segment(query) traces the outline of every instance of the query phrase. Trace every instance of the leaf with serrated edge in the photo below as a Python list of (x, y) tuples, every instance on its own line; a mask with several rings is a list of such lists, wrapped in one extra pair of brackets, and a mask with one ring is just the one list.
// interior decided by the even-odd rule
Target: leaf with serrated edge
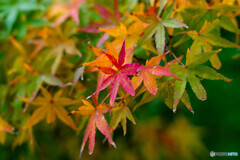
[(201, 65), (190, 65), (189, 68), (190, 69), (198, 76), (205, 79), (214, 80), (223, 80), (229, 82), (232, 80), (230, 79), (229, 79), (226, 77), (218, 73), (213, 69), (207, 66)]
[(159, 24), (156, 31), (155, 38), (156, 47), (158, 52), (158, 56), (159, 55), (163, 54), (165, 45), (165, 30), (162, 24), (160, 22)]
[(185, 24), (181, 22), (176, 19), (172, 18), (168, 18), (163, 20), (162, 21), (163, 25), (166, 27), (175, 28), (179, 28), (183, 27), (187, 28), (189, 27)]
[(181, 70), (183, 71), (179, 73), (178, 76), (178, 77), (182, 79), (182, 81), (180, 81), (176, 80), (174, 86), (174, 93), (173, 97), (174, 97), (173, 107), (173, 111), (175, 112), (177, 108), (177, 106), (185, 90), (187, 81), (187, 74), (185, 70)]
[(204, 52), (195, 56), (190, 60), (192, 61), (188, 61), (188, 65), (193, 64), (202, 64), (206, 62), (206, 60), (207, 62), (209, 58), (215, 54), (216, 54), (222, 50), (220, 49), (218, 50), (217, 50), (209, 52)]
[(157, 29), (159, 22), (156, 22), (152, 24), (145, 29), (142, 36), (140, 38), (137, 43), (137, 47), (140, 47), (154, 35)]
[(192, 71), (188, 70), (188, 80), (193, 91), (199, 100), (206, 100), (207, 97), (206, 92), (200, 81), (200, 79), (194, 75)]
[(209, 33), (205, 33), (200, 36), (204, 37), (211, 45), (216, 46), (227, 48), (236, 48), (240, 49), (240, 46), (223, 38), (215, 36), (214, 34)]
[(194, 113), (194, 112), (191, 105), (190, 100), (190, 99), (186, 90), (185, 90), (181, 99), (181, 100), (186, 107), (193, 113)]

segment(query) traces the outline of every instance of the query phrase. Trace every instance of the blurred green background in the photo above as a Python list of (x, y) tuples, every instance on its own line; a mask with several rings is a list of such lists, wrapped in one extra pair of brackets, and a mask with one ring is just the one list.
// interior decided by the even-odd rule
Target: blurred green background
[[(195, 114), (188, 111), (183, 104), (179, 105), (176, 113), (173, 113), (159, 98), (138, 108), (134, 113), (137, 124), (128, 123), (128, 131), (125, 137), (122, 134), (122, 128), (118, 127), (113, 137), (118, 149), (110, 148), (107, 143), (101, 143), (104, 138), (97, 130), (96, 141), (96, 146), (93, 155), (89, 156), (87, 152), (87, 146), (86, 146), (82, 159), (111, 160), (147, 160), (170, 159), (236, 159), (236, 157), (209, 157), (210, 151), (221, 152), (240, 152), (240, 58), (233, 58), (240, 53), (239, 49), (223, 49), (219, 56), (222, 62), (222, 67), (218, 72), (234, 80), (229, 83), (222, 81), (201, 81), (206, 90), (208, 98), (204, 101), (199, 101), (188, 85), (187, 88)], [(15, 139), (15, 135), (8, 134), (6, 143), (0, 146), (0, 160), (23, 160), (27, 159), (46, 160), (64, 160), (77, 159), (78, 157), (84, 131), (80, 131), (79, 135), (68, 127), (58, 121), (49, 126), (42, 122), (34, 127), (34, 150), (29, 149), (28, 142), (13, 149), (11, 141)], [(234, 42), (235, 35), (225, 30), (221, 30), (222, 37)], [(3, 57), (5, 53), (1, 50), (0, 61), (4, 61)], [(81, 17), (83, 23), (81, 25), (88, 22), (85, 17)], [(43, 6), (51, 3), (48, 1), (44, 1)], [(21, 33), (20, 38), (24, 31), (19, 24)], [(240, 17), (237, 18), (240, 26)], [(185, 43), (191, 43), (190, 41)]]

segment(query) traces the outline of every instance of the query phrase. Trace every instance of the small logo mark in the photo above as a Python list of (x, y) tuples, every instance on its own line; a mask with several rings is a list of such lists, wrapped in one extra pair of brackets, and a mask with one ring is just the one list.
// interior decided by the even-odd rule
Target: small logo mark
[(217, 152), (211, 151), (210, 154), (211, 157), (220, 156), (238, 156), (238, 152)]
[(211, 157), (214, 157), (215, 156), (215, 152), (213, 151), (211, 151), (210, 154)]

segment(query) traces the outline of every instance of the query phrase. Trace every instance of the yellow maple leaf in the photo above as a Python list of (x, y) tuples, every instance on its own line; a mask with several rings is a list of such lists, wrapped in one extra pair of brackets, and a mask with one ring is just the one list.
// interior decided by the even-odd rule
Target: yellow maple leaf
[[(126, 49), (132, 48), (137, 43), (139, 39), (141, 34), (148, 25), (149, 24), (147, 24), (140, 22), (135, 22), (128, 27), (128, 30), (124, 24), (120, 23), (119, 27), (115, 28), (106, 29), (104, 28), (100, 28), (98, 29), (110, 35), (115, 38), (111, 44), (112, 46), (118, 50), (120, 50), (122, 44), (125, 38), (126, 42)], [(146, 49), (155, 53), (156, 53), (156, 51), (153, 46), (152, 44), (146, 43), (146, 44), (141, 47), (145, 49)]]
[[(43, 95), (43, 97), (38, 97), (29, 103), (38, 106), (40, 106), (34, 112), (29, 120), (26, 125), (26, 128), (29, 128), (33, 126), (38, 123), (45, 118), (46, 118), (46, 122), (49, 124), (55, 122), (56, 118), (56, 116), (64, 123), (72, 128), (72, 129), (77, 130), (77, 126), (76, 125), (70, 116), (68, 116), (68, 112), (65, 110), (63, 106), (70, 105), (77, 103), (79, 102), (77, 101), (75, 101), (65, 97), (61, 97), (62, 91), (63, 90), (58, 91), (53, 97), (45, 88), (41, 87), (41, 91)], [(21, 97), (19, 99), (25, 102), (29, 102), (29, 98), (25, 98)]]
[(110, 130), (113, 131), (117, 128), (118, 124), (121, 122), (123, 129), (124, 136), (125, 134), (126, 136), (127, 128), (127, 119), (128, 119), (134, 124), (136, 124), (135, 120), (130, 110), (127, 106), (126, 104), (121, 104), (121, 105), (117, 107), (112, 109), (113, 113), (113, 115), (111, 119), (110, 126)]

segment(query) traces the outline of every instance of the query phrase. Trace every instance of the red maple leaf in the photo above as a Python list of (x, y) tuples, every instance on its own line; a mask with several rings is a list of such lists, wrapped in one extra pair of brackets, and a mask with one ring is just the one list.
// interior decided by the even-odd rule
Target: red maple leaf
[(130, 63), (124, 64), (126, 52), (125, 49), (125, 39), (122, 46), (122, 47), (117, 60), (111, 55), (106, 53), (105, 55), (106, 55), (113, 65), (113, 67), (98, 67), (99, 70), (108, 75), (110, 75), (106, 78), (105, 78), (100, 86), (96, 91), (94, 94), (98, 93), (99, 92), (104, 89), (112, 83), (110, 90), (110, 105), (113, 105), (114, 101), (115, 101), (116, 97), (119, 87), (120, 83), (122, 85), (123, 89), (131, 95), (134, 96), (135, 94), (135, 90), (128, 76), (133, 75), (140, 71), (146, 69), (141, 64), (137, 63)]

